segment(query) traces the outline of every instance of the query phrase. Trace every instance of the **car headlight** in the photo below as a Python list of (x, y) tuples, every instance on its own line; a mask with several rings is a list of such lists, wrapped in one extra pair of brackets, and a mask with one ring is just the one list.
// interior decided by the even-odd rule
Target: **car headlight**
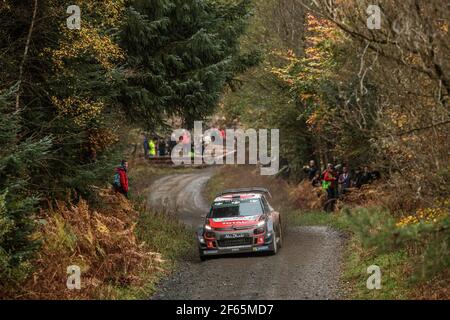
[(212, 229), (213, 228), (209, 225), (205, 225), (204, 229), (205, 227), (205, 230), (211, 231)]
[(264, 221), (260, 221), (257, 225), (258, 228), (265, 226), (266, 222)]

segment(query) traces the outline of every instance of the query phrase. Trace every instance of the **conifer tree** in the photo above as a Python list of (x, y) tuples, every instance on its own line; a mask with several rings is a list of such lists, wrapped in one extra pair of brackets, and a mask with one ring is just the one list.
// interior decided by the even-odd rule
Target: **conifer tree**
[[(5, 89), (20, 81), (20, 99), (17, 107), (21, 110), (19, 140), (23, 141), (30, 138), (41, 139), (47, 136), (52, 136), (51, 154), (43, 164), (36, 169), (31, 182), (37, 190), (50, 198), (70, 195), (90, 195), (90, 186), (94, 184), (103, 184), (110, 178), (113, 164), (119, 160), (112, 156), (118, 137), (116, 131), (119, 114), (115, 108), (115, 85), (121, 81), (121, 72), (116, 67), (124, 58), (124, 54), (115, 43), (117, 29), (121, 20), (120, 1), (101, 1), (81, 0), (76, 3), (81, 7), (82, 17), (81, 30), (70, 30), (66, 24), (68, 2), (39, 1), (33, 29), (29, 32), (34, 10), (34, 1), (29, 0), (10, 4), (0, 9), (1, 28), (0, 35), (0, 50), (4, 59), (0, 59), (0, 68), (4, 71), (0, 75), (0, 89)], [(23, 52), (29, 36), (29, 50), (25, 56)]]
[(232, 82), (235, 74), (258, 62), (258, 56), (254, 54), (241, 55), (239, 48), (239, 36), (243, 33), (250, 10), (250, 1), (154, 0), (150, 1), (134, 0), (128, 10), (127, 20), (122, 31), (122, 45), (129, 55), (128, 70), (128, 85), (123, 92), (123, 102), (127, 107), (127, 114), (131, 119), (142, 122), (150, 128), (160, 121), (162, 115), (178, 115), (182, 117), (187, 127), (191, 127), (194, 120), (200, 120), (212, 113), (226, 84)]
[(0, 151), (0, 283), (5, 285), (11, 281), (19, 281), (25, 276), (29, 266), (28, 262), (38, 244), (36, 240), (31, 239), (35, 224), (33, 215), (39, 200), (38, 195), (33, 189), (30, 182), (36, 168), (40, 166), (42, 158), (46, 156), (52, 141), (47, 137), (40, 140), (27, 139), (20, 142), (17, 137), (21, 129), (20, 121), (21, 115), (15, 111), (13, 95), (17, 89), (17, 85), (15, 89), (0, 94)]

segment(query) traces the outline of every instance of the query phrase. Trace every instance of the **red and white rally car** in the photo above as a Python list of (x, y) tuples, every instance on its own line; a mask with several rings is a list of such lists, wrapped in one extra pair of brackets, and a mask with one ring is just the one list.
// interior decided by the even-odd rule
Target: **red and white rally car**
[(212, 205), (209, 213), (206, 217), (204, 225), (198, 229), (197, 234), (200, 257), (202, 261), (209, 256), (250, 252), (269, 252), (275, 255), (282, 244), (282, 226), (279, 212), (275, 211), (268, 202), (267, 197), (270, 197), (270, 193), (266, 188), (247, 188), (226, 190), (218, 195)]

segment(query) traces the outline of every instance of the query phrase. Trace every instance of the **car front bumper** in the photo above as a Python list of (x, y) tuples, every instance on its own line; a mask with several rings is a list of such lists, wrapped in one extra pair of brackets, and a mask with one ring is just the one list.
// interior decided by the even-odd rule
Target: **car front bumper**
[(251, 235), (249, 233), (248, 237), (252, 239), (251, 244), (239, 245), (223, 245), (223, 241), (220, 240), (225, 240), (226, 233), (216, 233), (217, 237), (213, 242), (214, 247), (207, 246), (207, 241), (203, 236), (203, 234), (199, 234), (198, 237), (199, 251), (201, 256), (213, 256), (231, 254), (246, 253), (269, 252), (274, 250), (273, 245), (274, 244), (273, 237), (273, 233), (268, 233), (264, 235), (264, 242), (260, 243), (257, 243), (257, 236)]
[(221, 255), (232, 254), (245, 253), (268, 252), (273, 250), (273, 249), (271, 245), (263, 245), (255, 246), (249, 245), (247, 246), (240, 246), (234, 247), (218, 248), (210, 249), (204, 248), (200, 248), (200, 253), (205, 256), (212, 256)]

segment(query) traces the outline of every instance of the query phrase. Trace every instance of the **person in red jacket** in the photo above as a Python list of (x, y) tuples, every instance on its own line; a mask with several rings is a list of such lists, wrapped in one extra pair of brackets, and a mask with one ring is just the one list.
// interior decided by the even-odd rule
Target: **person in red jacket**
[(127, 173), (128, 167), (128, 163), (126, 160), (122, 160), (120, 166), (116, 168), (116, 173), (114, 179), (114, 186), (115, 192), (118, 192), (122, 194), (126, 197), (128, 198), (128, 192), (129, 188), (128, 181), (128, 177)]
[(334, 171), (334, 168), (332, 164), (328, 164), (326, 171), (324, 173), (323, 180), (330, 183), (329, 188), (328, 186), (327, 191), (328, 199), (334, 199), (336, 196), (337, 183), (337, 179), (336, 175)]

